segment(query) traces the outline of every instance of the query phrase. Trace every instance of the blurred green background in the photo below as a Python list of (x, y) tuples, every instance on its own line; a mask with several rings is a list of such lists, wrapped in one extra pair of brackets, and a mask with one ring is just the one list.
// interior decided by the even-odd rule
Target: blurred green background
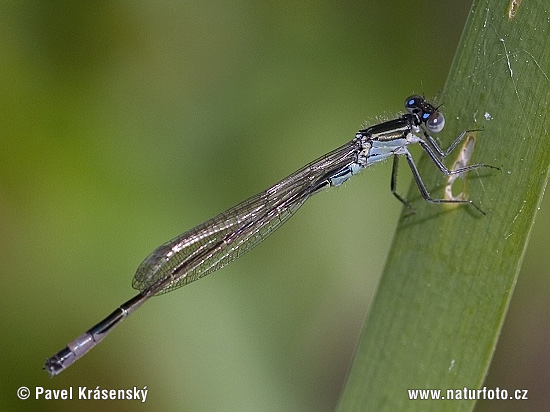
[[(432, 1), (412, 2), (271, 2), (223, 1), (199, 2), (25, 1), (1, 4), (0, 47), (1, 124), (0, 179), (1, 305), (0, 410), (170, 410), (209, 411), (333, 411), (361, 328), (402, 207), (389, 192), (390, 164), (382, 165), (308, 202), (288, 224), (246, 256), (221, 271), (173, 293), (151, 300), (85, 357), (51, 381), (41, 368), (44, 361), (136, 293), (130, 286), (136, 267), (155, 247), (272, 184), (317, 157), (350, 140), (364, 121), (374, 122), (400, 113), (405, 96), (415, 93), (435, 96), (443, 87), (471, 3)], [(486, 386), (528, 390), (533, 405), (548, 405), (549, 371), (549, 255), (544, 244), (550, 223), (547, 201), (542, 207)], [(83, 386), (106, 389), (149, 388), (147, 401), (22, 401), (15, 396), (18, 387), (58, 389)], [(520, 410), (521, 404), (496, 402), (478, 404), (478, 411)], [(405, 172), (400, 181), (403, 192), (410, 178)]]

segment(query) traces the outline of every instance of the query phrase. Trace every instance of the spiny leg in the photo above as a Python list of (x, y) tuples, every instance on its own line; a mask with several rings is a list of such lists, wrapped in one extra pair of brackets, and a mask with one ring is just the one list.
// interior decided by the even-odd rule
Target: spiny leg
[[(427, 202), (432, 203), (446, 203), (465, 204), (469, 204), (476, 208), (479, 212), (485, 215), (486, 213), (478, 206), (471, 200), (447, 199), (438, 199), (432, 198), (427, 189), (419, 173), (413, 158), (409, 151), (405, 150), (404, 156), (405, 155), (410, 168), (416, 183), (422, 196)], [(451, 171), (447, 174), (455, 173), (459, 173), (465, 170), (470, 170), (473, 168), (484, 166), (485, 165), (473, 165), (465, 168), (457, 169), (457, 171)], [(445, 168), (445, 170), (449, 170)]]
[(462, 131), (452, 144), (444, 151), (435, 140), (435, 139), (424, 130), (423, 129), (423, 134), (425, 138), (428, 142), (441, 158), (444, 158), (449, 155), (464, 138), (467, 133), (471, 132), (480, 131), (480, 129), (475, 129), (469, 130)]
[(410, 213), (415, 213), (415, 209), (411, 205), (406, 199), (397, 193), (397, 182), (398, 166), (399, 158), (398, 154), (393, 156), (393, 161), (391, 177), (391, 193), (402, 203), (409, 209)]
[[(500, 170), (498, 167), (486, 164), (476, 164), (459, 168), (452, 170), (448, 169), (430, 146), (423, 140), (419, 139), (418, 143), (420, 144), (422, 148), (428, 155), (441, 172), (447, 175), (464, 173), (464, 172), (484, 167), (489, 168)], [(452, 148), (457, 147), (453, 142)], [(448, 153), (444, 153), (444, 157), (448, 155)]]

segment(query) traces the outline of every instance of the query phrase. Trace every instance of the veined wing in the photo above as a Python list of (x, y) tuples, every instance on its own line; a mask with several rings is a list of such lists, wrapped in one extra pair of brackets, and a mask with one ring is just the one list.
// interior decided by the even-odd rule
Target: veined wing
[(328, 184), (327, 178), (336, 171), (341, 170), (357, 159), (358, 147), (357, 141), (353, 140), (310, 163), (266, 190), (246, 200), (164, 244), (152, 252), (139, 267), (133, 279), (133, 287), (147, 294), (162, 294), (183, 286), (223, 267), (252, 248), (271, 234), (295, 213), (310, 196)]

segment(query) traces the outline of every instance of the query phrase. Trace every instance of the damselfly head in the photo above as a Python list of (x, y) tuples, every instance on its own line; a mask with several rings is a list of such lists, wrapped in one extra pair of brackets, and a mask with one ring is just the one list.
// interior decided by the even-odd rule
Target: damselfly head
[(406, 99), (404, 104), (407, 111), (417, 117), (420, 122), (424, 123), (427, 131), (431, 133), (438, 133), (444, 128), (445, 122), (443, 114), (438, 111), (438, 108), (429, 103), (423, 96), (417, 95), (412, 95)]

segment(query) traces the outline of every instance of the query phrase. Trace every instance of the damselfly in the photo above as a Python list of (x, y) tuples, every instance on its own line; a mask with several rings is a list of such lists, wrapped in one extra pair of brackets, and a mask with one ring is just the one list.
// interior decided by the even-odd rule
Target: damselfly
[(479, 211), (484, 213), (472, 200), (432, 198), (423, 182), (408, 148), (411, 144), (419, 144), (440, 171), (446, 175), (457, 174), (481, 167), (493, 167), (483, 164), (477, 164), (450, 170), (441, 162), (462, 140), (464, 133), (459, 136), (446, 151), (442, 150), (430, 134), (442, 131), (445, 123), (443, 114), (421, 96), (415, 95), (404, 100), (407, 113), (398, 118), (357, 131), (353, 140), (310, 163), (266, 190), (250, 198), (164, 244), (152, 252), (139, 267), (134, 277), (132, 287), (140, 291), (138, 295), (123, 304), (107, 317), (46, 361), (44, 368), (53, 376), (61, 372), (100, 342), (111, 330), (152, 296), (159, 295), (181, 287), (223, 267), (265, 239), (291, 217), (304, 203), (308, 198), (324, 189), (340, 185), (363, 169), (377, 162), (393, 157), (393, 165), (391, 179), (391, 191), (401, 202), (410, 207), (409, 203), (396, 192), (397, 163), (400, 156), (405, 157), (423, 198), (430, 203), (462, 203), (471, 205)]

